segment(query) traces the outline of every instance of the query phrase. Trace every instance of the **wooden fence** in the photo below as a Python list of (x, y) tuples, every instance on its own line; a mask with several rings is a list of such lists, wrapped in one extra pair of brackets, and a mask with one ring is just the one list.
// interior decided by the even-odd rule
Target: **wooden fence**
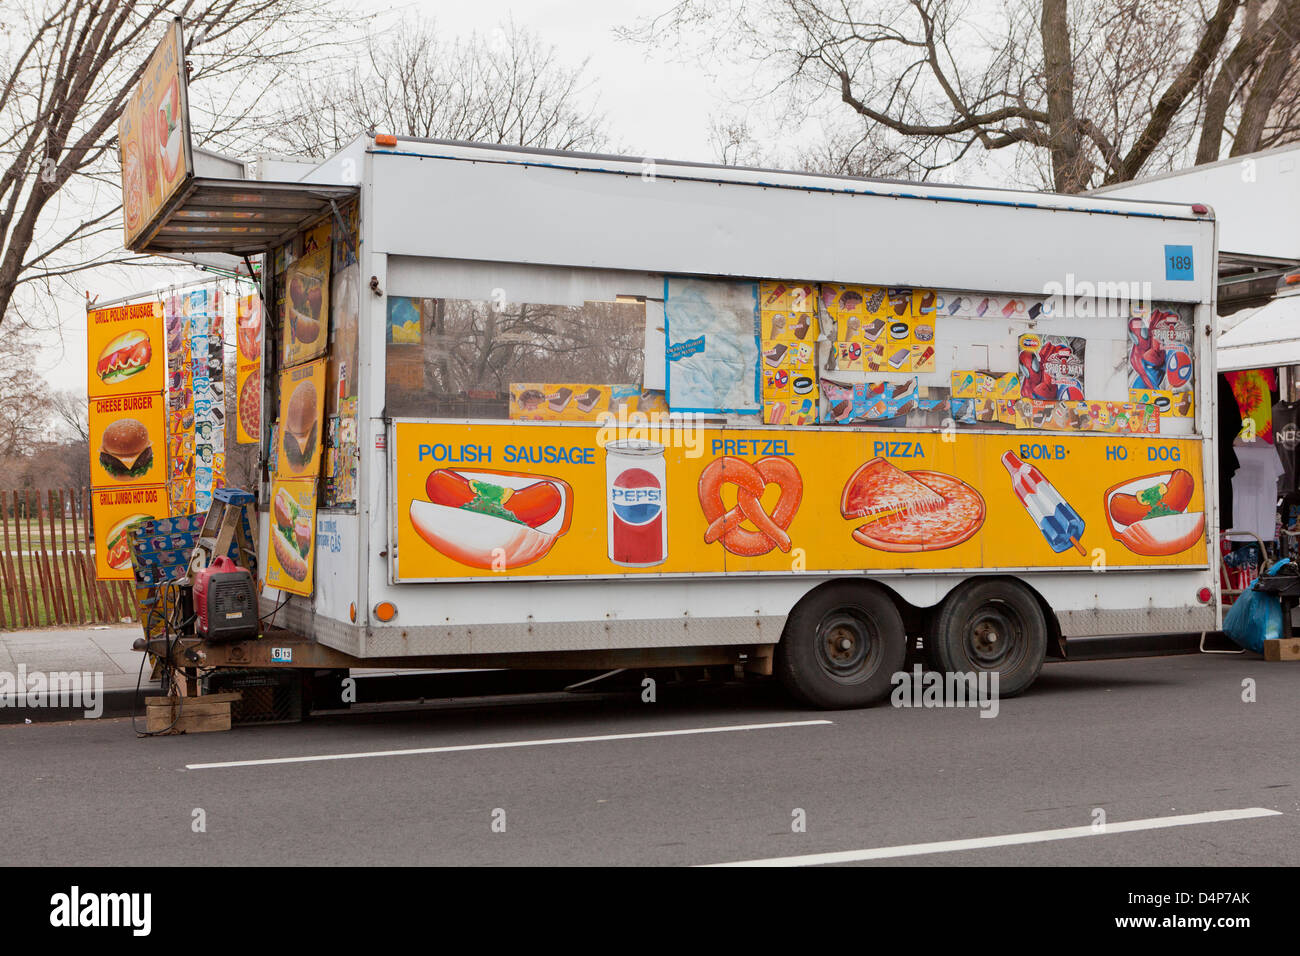
[(0, 491), (0, 610), (0, 629), (10, 629), (108, 622), (137, 618), (137, 608), (132, 581), (96, 581), (91, 522), (88, 517), (90, 497), (88, 489)]

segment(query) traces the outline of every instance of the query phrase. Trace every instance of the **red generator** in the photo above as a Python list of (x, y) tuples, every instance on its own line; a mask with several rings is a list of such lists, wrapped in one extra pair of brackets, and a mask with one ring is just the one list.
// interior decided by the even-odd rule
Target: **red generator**
[(198, 617), (197, 635), (211, 642), (225, 642), (256, 638), (259, 629), (258, 608), (254, 583), (249, 571), (239, 566), (227, 556), (219, 556), (210, 565), (194, 573), (193, 598)]

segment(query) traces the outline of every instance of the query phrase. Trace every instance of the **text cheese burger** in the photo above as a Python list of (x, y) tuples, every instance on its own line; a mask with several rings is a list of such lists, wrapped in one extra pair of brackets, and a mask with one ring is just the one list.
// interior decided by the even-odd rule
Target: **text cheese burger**
[(152, 446), (145, 426), (136, 419), (122, 418), (112, 422), (104, 429), (99, 454), (99, 463), (109, 475), (119, 481), (128, 481), (139, 478), (148, 472), (154, 461)]
[(291, 394), (285, 414), (283, 447), (287, 462), (294, 471), (302, 470), (312, 458), (316, 446), (318, 426), (318, 400), (315, 385), (309, 380), (303, 380)]
[(117, 384), (143, 371), (148, 365), (152, 357), (152, 347), (147, 333), (139, 328), (124, 333), (116, 337), (105, 346), (97, 360), (96, 373), (103, 383), (107, 385)]

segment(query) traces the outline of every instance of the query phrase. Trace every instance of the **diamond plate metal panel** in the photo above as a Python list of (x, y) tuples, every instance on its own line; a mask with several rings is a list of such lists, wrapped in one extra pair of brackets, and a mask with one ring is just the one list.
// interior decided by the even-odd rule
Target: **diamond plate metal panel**
[(363, 656), (378, 657), (515, 652), (735, 645), (778, 642), (785, 620), (784, 616), (756, 616), (752, 617), (621, 620), (588, 622), (503, 624), (472, 626), (371, 627), (366, 635)]
[(1118, 635), (1152, 633), (1183, 633), (1212, 630), (1216, 629), (1215, 611), (1213, 605), (1175, 608), (1095, 609), (1056, 612), (1064, 637)]

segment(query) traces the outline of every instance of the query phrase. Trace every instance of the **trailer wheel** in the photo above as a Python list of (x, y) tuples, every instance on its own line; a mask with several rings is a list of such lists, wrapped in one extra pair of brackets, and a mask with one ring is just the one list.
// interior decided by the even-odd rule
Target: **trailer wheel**
[(819, 708), (850, 708), (871, 705), (889, 695), (892, 675), (901, 669), (906, 655), (904, 625), (896, 606), (882, 591), (843, 581), (816, 590), (793, 608), (775, 653), (774, 670), (786, 689), (802, 703)]
[(950, 673), (999, 672), (999, 697), (1013, 697), (1027, 689), (1038, 676), (1045, 658), (1047, 639), (1047, 623), (1037, 599), (1026, 587), (1014, 581), (997, 580), (969, 583), (956, 589), (946, 598), (933, 618), (926, 643), (943, 670)]

